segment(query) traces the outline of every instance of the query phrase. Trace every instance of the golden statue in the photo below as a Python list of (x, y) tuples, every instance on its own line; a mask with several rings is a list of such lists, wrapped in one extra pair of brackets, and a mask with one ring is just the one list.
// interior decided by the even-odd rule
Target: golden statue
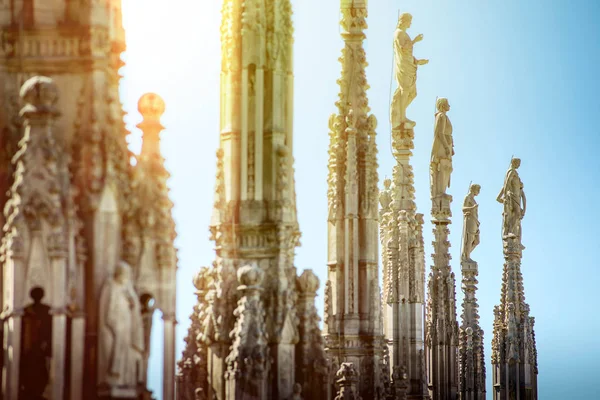
[(415, 126), (415, 122), (406, 118), (406, 110), (417, 95), (416, 86), (416, 80), (417, 66), (427, 64), (429, 60), (423, 59), (416, 59), (413, 55), (413, 48), (414, 44), (422, 40), (424, 35), (418, 34), (413, 41), (406, 31), (411, 25), (412, 17), (409, 13), (405, 13), (400, 16), (396, 30), (394, 34), (394, 75), (398, 86), (395, 91), (392, 100), (390, 116), (393, 129), (411, 128)]

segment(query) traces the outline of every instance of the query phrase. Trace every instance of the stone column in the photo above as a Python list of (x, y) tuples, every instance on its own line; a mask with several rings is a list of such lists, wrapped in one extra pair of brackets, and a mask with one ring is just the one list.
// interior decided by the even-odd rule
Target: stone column
[(164, 330), (163, 367), (163, 400), (174, 400), (174, 388), (175, 366), (175, 333), (176, 319), (174, 313), (163, 314)]
[(51, 374), (52, 378), (51, 382), (52, 386), (51, 390), (53, 399), (63, 399), (65, 388), (65, 376), (66, 340), (66, 323), (67, 321), (65, 296), (67, 291), (66, 278), (66, 270), (67, 254), (62, 232), (58, 232), (52, 238), (50, 245), (49, 253), (51, 261), (51, 266), (53, 283), (52, 292), (52, 349)]
[(70, 399), (80, 399), (83, 394), (83, 372), (85, 364), (84, 361), (85, 339), (85, 313), (78, 311), (71, 315), (71, 335), (70, 362), (71, 366), (70, 389)]
[(15, 310), (6, 317), (4, 324), (4, 330), (6, 337), (4, 351), (4, 359), (8, 360), (12, 359), (12, 362), (7, 363), (3, 366), (2, 391), (6, 400), (17, 400), (19, 396), (19, 378), (21, 350), (21, 322), (23, 314), (23, 310)]

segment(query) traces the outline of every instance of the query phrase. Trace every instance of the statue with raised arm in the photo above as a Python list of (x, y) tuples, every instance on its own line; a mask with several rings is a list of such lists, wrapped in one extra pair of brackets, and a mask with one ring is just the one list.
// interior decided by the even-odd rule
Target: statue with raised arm
[(454, 154), (452, 132), (452, 126), (446, 112), (450, 110), (449, 101), (445, 98), (439, 98), (436, 103), (437, 113), (435, 114), (434, 137), (431, 155), (430, 167), (431, 189), (431, 198), (434, 199), (446, 195), (446, 189), (450, 187), (450, 181), (452, 169), (452, 157)]
[(506, 174), (504, 184), (497, 198), (498, 202), (503, 203), (504, 207), (503, 214), (503, 228), (502, 233), (503, 239), (507, 239), (513, 235), (521, 241), (521, 221), (525, 214), (526, 208), (526, 199), (522, 182), (517, 171), (520, 166), (521, 161), (517, 158), (513, 158), (509, 169)]
[(469, 192), (464, 200), (462, 211), (464, 216), (463, 233), (463, 237), (461, 253), (461, 260), (463, 261), (472, 262), (470, 255), (480, 242), (480, 235), (478, 215), (478, 205), (475, 198), (480, 192), (480, 185), (474, 184), (469, 187)]
[(411, 128), (415, 126), (415, 122), (406, 118), (406, 110), (417, 95), (416, 86), (416, 81), (417, 67), (428, 63), (427, 59), (416, 59), (413, 55), (413, 48), (414, 44), (422, 40), (424, 35), (418, 34), (414, 39), (410, 38), (406, 31), (411, 25), (412, 17), (410, 13), (405, 13), (400, 16), (396, 30), (394, 34), (394, 74), (397, 86), (392, 99), (390, 116), (393, 129)]
[(101, 390), (137, 390), (138, 383), (142, 382), (144, 341), (143, 325), (140, 302), (131, 282), (131, 268), (126, 262), (122, 261), (116, 266), (113, 276), (109, 277), (102, 290), (100, 298), (99, 333), (99, 350), (98, 381)]

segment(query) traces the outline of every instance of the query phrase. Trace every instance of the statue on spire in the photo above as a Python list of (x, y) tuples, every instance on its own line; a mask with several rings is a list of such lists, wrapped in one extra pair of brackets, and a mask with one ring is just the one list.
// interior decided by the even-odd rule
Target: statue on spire
[(434, 138), (432, 149), (430, 165), (431, 185), (431, 198), (435, 199), (447, 196), (446, 189), (450, 187), (450, 181), (452, 169), (452, 157), (454, 154), (452, 132), (452, 125), (446, 113), (451, 109), (447, 98), (439, 98), (436, 103), (437, 111), (435, 115)]
[(503, 239), (506, 239), (515, 236), (520, 242), (521, 238), (521, 221), (525, 214), (526, 208), (526, 198), (523, 189), (523, 184), (517, 171), (520, 166), (521, 160), (518, 158), (513, 158), (509, 169), (506, 175), (503, 187), (500, 192), (497, 198), (498, 202), (503, 203), (504, 207), (503, 216), (503, 229), (502, 233)]
[(462, 211), (464, 216), (463, 233), (463, 240), (461, 252), (461, 260), (467, 262), (472, 261), (470, 257), (471, 252), (473, 251), (480, 242), (480, 235), (478, 215), (478, 204), (474, 198), (480, 193), (480, 185), (474, 184), (470, 185), (469, 192), (464, 200)]
[(417, 123), (406, 118), (406, 110), (417, 95), (416, 86), (416, 81), (417, 67), (428, 63), (428, 59), (416, 59), (413, 55), (413, 48), (414, 44), (422, 40), (423, 34), (418, 35), (412, 40), (406, 31), (411, 26), (412, 18), (410, 13), (405, 13), (400, 16), (394, 36), (394, 75), (398, 86), (395, 91), (392, 99), (390, 115), (393, 130), (405, 128), (412, 129)]

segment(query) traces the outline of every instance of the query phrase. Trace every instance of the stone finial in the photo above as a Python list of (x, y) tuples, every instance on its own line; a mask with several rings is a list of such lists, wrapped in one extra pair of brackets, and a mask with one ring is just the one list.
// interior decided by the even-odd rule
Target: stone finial
[(260, 286), (264, 277), (264, 273), (260, 267), (255, 263), (251, 265), (247, 265), (242, 267), (238, 269), (237, 274), (238, 280), (241, 285), (240, 288), (247, 288)]
[(26, 81), (22, 86), (20, 92), (20, 97), (25, 104), (20, 113), (21, 116), (38, 113), (44, 113), (56, 116), (60, 114), (55, 106), (58, 100), (58, 90), (56, 85), (51, 78), (40, 76), (35, 76)]
[(165, 103), (161, 97), (154, 93), (147, 93), (142, 96), (138, 102), (138, 109), (144, 120), (136, 126), (143, 132), (143, 141), (141, 155), (142, 157), (152, 155), (156, 155), (160, 154), (160, 149), (159, 145), (160, 141), (159, 134), (165, 128), (160, 122), (160, 118), (163, 114), (165, 110)]
[(148, 121), (158, 121), (165, 111), (165, 103), (163, 99), (158, 95), (154, 93), (147, 93), (142, 95), (138, 102), (138, 110), (144, 119)]
[(320, 282), (318, 278), (311, 269), (307, 269), (296, 279), (298, 290), (301, 292), (307, 294), (314, 293), (318, 290)]

